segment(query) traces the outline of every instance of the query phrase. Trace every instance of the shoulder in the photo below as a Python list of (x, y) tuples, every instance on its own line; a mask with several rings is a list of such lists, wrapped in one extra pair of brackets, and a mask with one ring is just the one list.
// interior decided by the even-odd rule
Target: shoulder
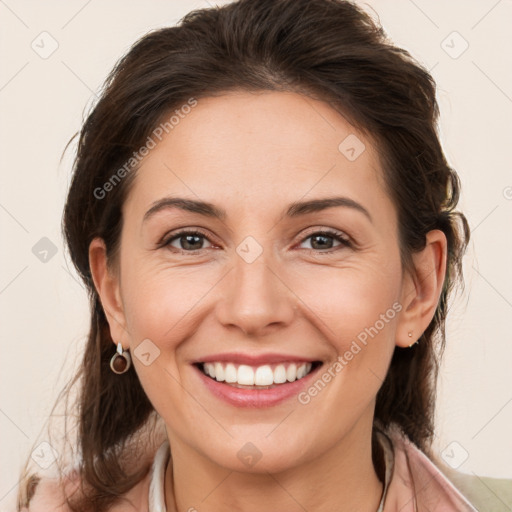
[(484, 510), (488, 512), (501, 512), (509, 511), (512, 504), (512, 480), (482, 477), (475, 474), (471, 475), (462, 473), (453, 469), (438, 458), (430, 458), (406, 438), (395, 430), (391, 435), (396, 456), (397, 470), (402, 472), (406, 466), (413, 483), (421, 482), (421, 498), (427, 503), (443, 503), (456, 505), (456, 510)]
[(479, 510), (484, 510), (488, 512), (509, 512), (512, 508), (512, 479), (506, 479), (486, 477), (474, 474), (468, 474), (457, 471), (439, 461), (435, 461), (437, 465), (443, 473), (466, 498)]
[(46, 512), (50, 511), (61, 512), (71, 512), (66, 499), (66, 494), (72, 492), (74, 487), (78, 487), (78, 480), (75, 474), (63, 480), (55, 477), (42, 476), (44, 477), (32, 476), (27, 485), (27, 497), (25, 506), (21, 508), (21, 512)]
[[(27, 498), (28, 503), (19, 512), (73, 512), (67, 501), (67, 497), (72, 496), (76, 492), (80, 492), (81, 486), (80, 479), (77, 474), (73, 474), (61, 479), (53, 477), (48, 477), (34, 478), (32, 487)], [(139, 482), (121, 497), (120, 501), (109, 508), (109, 512), (148, 512), (149, 474)]]

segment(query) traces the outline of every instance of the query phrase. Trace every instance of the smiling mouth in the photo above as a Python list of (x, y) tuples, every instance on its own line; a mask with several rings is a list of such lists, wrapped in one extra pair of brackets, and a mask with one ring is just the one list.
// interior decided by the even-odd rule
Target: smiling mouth
[(257, 390), (260, 389), (269, 389), (299, 380), (305, 377), (322, 364), (320, 360), (312, 362), (268, 364), (257, 366), (252, 366), (241, 364), (219, 362), (197, 363), (196, 366), (201, 370), (203, 374), (215, 381), (224, 383), (232, 387)]

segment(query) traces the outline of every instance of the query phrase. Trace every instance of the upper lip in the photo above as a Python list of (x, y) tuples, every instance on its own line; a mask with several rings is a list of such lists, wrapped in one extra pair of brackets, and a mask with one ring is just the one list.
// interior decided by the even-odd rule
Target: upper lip
[(229, 363), (242, 364), (253, 366), (258, 366), (266, 364), (271, 364), (289, 362), (314, 362), (320, 360), (318, 359), (293, 355), (276, 353), (250, 354), (236, 353), (230, 352), (232, 353), (222, 353), (206, 356), (194, 361), (194, 363), (223, 362)]

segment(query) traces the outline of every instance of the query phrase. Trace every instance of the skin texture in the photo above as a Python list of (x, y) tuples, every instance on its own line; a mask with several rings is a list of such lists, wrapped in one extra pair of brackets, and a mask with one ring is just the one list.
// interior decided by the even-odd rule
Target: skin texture
[[(123, 208), (124, 221), (118, 260), (108, 267), (103, 242), (97, 238), (90, 245), (90, 261), (94, 279), (109, 321), (113, 340), (132, 352), (133, 365), (150, 400), (165, 422), (173, 459), (166, 473), (166, 496), (168, 508), (175, 499), (178, 511), (206, 508), (213, 512), (232, 508), (245, 511), (274, 510), (376, 510), (383, 489), (371, 461), (371, 433), (376, 394), (384, 378), (395, 346), (407, 347), (421, 335), (433, 317), (445, 274), (446, 239), (440, 231), (429, 232), (425, 249), (413, 256), (415, 272), (404, 272), (400, 259), (396, 210), (386, 190), (376, 147), (327, 104), (295, 93), (269, 92), (239, 92), (204, 99), (145, 157)], [(319, 376), (345, 354), (359, 334), (379, 320), (394, 304), (399, 310), (307, 405), (294, 398), (267, 409), (236, 408), (212, 395), (190, 363), (208, 355), (234, 351), (246, 354), (281, 353), (323, 361)], [(207, 201), (227, 212), (223, 220), (175, 209), (163, 209), (144, 221), (144, 215), (156, 201), (168, 196)], [(351, 206), (335, 207), (295, 217), (283, 216), (290, 203), (342, 195), (364, 206), (372, 219)], [(337, 148), (348, 135), (356, 135), (367, 148), (352, 162)], [(255, 239), (263, 251), (252, 263), (245, 262), (236, 249), (249, 235)], [(161, 352), (148, 367), (133, 355), (137, 346), (146, 338)], [(196, 252), (187, 249), (186, 240), (170, 236), (180, 228), (200, 229), (206, 236), (195, 241)], [(249, 468), (236, 455), (249, 441), (258, 448), (262, 458)], [(327, 229), (335, 230), (351, 241), (349, 247), (333, 238), (311, 237)], [(161, 239), (172, 241), (172, 245), (160, 246)]]

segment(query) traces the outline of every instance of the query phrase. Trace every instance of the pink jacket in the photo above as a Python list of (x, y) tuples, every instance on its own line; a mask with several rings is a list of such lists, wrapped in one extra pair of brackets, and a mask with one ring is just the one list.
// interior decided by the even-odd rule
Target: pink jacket
[(467, 500), (429, 458), (407, 439), (400, 435), (398, 431), (393, 429), (388, 434), (392, 441), (394, 452), (393, 474), (387, 492), (383, 512), (423, 512), (477, 512), (476, 508)]

